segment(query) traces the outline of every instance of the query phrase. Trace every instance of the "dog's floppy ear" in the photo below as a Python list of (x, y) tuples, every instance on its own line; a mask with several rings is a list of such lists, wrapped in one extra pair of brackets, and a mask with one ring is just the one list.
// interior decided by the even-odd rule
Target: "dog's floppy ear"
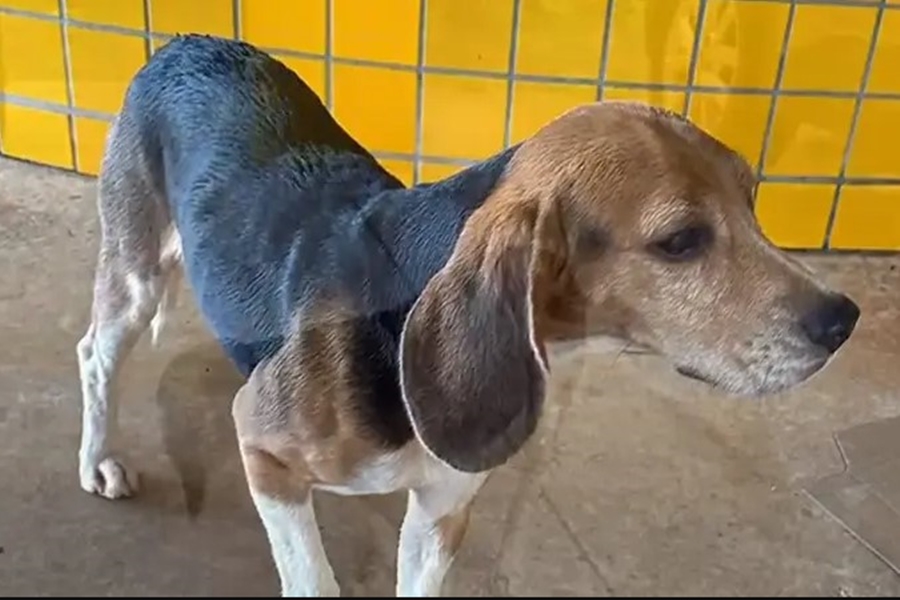
[(497, 219), (479, 218), (477, 211), (466, 225), (448, 265), (432, 278), (409, 314), (401, 341), (402, 384), (405, 402), (417, 437), (434, 456), (458, 470), (477, 473), (501, 465), (520, 449), (536, 428), (545, 395), (546, 363), (542, 340), (536, 339), (533, 306), (534, 253), (537, 206), (518, 205)]

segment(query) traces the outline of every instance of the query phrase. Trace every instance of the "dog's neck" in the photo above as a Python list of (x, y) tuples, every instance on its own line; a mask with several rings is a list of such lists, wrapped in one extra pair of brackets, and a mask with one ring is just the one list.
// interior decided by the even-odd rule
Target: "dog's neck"
[(370, 239), (373, 247), (378, 247), (388, 254), (397, 270), (397, 275), (405, 280), (406, 296), (416, 297), (431, 278), (448, 260), (465, 223), (470, 215), (481, 206), (497, 185), (515, 151), (514, 146), (439, 182), (422, 184), (409, 188), (388, 189), (370, 197), (361, 210), (352, 235)]

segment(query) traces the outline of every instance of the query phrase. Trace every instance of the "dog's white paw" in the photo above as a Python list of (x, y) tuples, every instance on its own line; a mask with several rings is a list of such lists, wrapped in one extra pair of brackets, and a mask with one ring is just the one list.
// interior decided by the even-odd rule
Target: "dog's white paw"
[(99, 495), (108, 499), (117, 499), (131, 497), (138, 489), (138, 477), (136, 473), (131, 471), (120, 461), (107, 457), (95, 465), (82, 465), (80, 472), (81, 486), (86, 492)]

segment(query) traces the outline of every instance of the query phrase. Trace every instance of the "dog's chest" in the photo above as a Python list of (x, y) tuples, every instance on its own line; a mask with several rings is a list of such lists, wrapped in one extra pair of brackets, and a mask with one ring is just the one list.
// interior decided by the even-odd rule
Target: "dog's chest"
[(413, 439), (401, 448), (382, 454), (362, 463), (348, 479), (340, 485), (316, 484), (314, 488), (345, 496), (389, 494), (401, 490), (419, 488), (439, 480), (448, 468), (430, 455), (417, 440)]

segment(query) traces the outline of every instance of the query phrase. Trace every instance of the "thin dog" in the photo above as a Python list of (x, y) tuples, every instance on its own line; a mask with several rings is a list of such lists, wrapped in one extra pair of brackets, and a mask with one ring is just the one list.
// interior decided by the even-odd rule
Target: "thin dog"
[(407, 189), (335, 121), (315, 93), (283, 64), (245, 43), (195, 35), (174, 37), (134, 76), (109, 135), (98, 184), (101, 233), (90, 326), (76, 347), (84, 400), (79, 479), (84, 490), (109, 498), (130, 496), (138, 480), (113, 452), (118, 401), (114, 387), (123, 362), (145, 329), (156, 334), (183, 271), (206, 322), (246, 380), (234, 399), (233, 413), (249, 491), (267, 534), (284, 596), (340, 594), (323, 548), (310, 495), (317, 489), (348, 495), (408, 491), (408, 507), (399, 539), (397, 595), (437, 595), (466, 529), (469, 506), (488, 474), (516, 453), (535, 430), (544, 404), (550, 343), (604, 335), (632, 341), (664, 355), (678, 371), (736, 395), (759, 396), (796, 386), (824, 367), (851, 334), (861, 313), (850, 298), (828, 289), (800, 264), (767, 241), (755, 219), (752, 204), (756, 179), (746, 161), (722, 143), (675, 114), (637, 103), (605, 102), (581, 106), (561, 115), (526, 140), (443, 181)]

